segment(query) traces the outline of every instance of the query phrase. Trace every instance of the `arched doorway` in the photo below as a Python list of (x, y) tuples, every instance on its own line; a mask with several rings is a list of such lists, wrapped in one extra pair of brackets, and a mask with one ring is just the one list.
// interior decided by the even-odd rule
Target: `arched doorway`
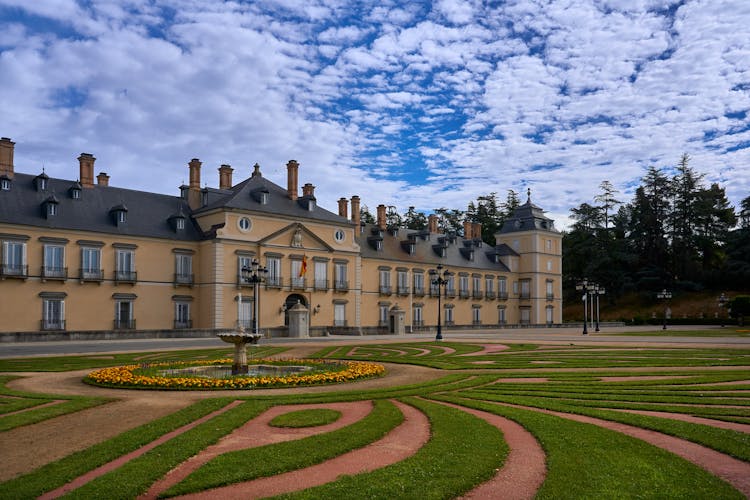
[(303, 306), (308, 307), (308, 303), (306, 299), (303, 295), (297, 294), (290, 294), (286, 299), (284, 303), (284, 325), (287, 326), (289, 325), (289, 321), (288, 310), (297, 304), (299, 301)]

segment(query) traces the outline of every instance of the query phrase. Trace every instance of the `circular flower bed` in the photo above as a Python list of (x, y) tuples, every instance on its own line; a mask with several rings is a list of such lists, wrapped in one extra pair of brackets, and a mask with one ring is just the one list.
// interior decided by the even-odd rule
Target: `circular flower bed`
[(94, 385), (106, 387), (123, 388), (203, 390), (267, 388), (291, 387), (348, 382), (359, 379), (378, 376), (384, 374), (384, 367), (379, 364), (367, 362), (296, 359), (273, 360), (269, 359), (254, 360), (249, 364), (279, 365), (300, 365), (310, 367), (309, 371), (281, 376), (246, 376), (240, 375), (221, 378), (211, 378), (198, 376), (170, 375), (165, 373), (172, 369), (196, 366), (231, 366), (232, 359), (220, 359), (209, 361), (191, 361), (152, 363), (140, 365), (130, 365), (104, 368), (91, 372), (84, 378), (84, 382)]

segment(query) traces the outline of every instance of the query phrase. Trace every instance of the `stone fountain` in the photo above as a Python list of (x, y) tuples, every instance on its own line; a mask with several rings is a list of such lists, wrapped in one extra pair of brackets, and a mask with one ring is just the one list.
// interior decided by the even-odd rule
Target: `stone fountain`
[(220, 333), (217, 336), (225, 342), (234, 344), (235, 348), (234, 353), (234, 358), (232, 368), (232, 375), (247, 375), (249, 372), (246, 347), (249, 344), (256, 346), (262, 335), (258, 333), (247, 333), (244, 328), (240, 325), (236, 331)]

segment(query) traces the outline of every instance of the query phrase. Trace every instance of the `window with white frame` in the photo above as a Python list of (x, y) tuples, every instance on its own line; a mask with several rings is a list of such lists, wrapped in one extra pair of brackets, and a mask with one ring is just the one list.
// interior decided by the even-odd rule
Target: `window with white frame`
[(546, 250), (548, 251), (552, 251), (552, 241), (551, 239), (547, 239), (546, 242)]
[(334, 276), (335, 284), (334, 288), (337, 290), (348, 290), (349, 287), (347, 275), (347, 262), (334, 262)]
[(526, 307), (520, 309), (520, 324), (525, 325), (531, 324), (530, 323), (530, 317), (531, 309)]
[(266, 267), (268, 271), (266, 280), (267, 286), (276, 287), (282, 287), (281, 262), (280, 257), (272, 256), (268, 256), (266, 260)]
[(477, 307), (473, 307), (475, 308), (472, 308), (472, 316), (473, 324), (478, 325), (476, 324), (481, 324), (481, 308)]
[(508, 296), (508, 291), (507, 280), (505, 277), (501, 277), (499, 278), (498, 279), (498, 290), (499, 298), (507, 298)]
[(43, 250), (43, 257), (44, 265), (42, 271), (42, 275), (46, 278), (67, 278), (67, 270), (65, 267), (65, 248), (63, 245), (49, 244), (45, 244)]
[(459, 293), (461, 297), (468, 297), (469, 293), (469, 277), (465, 275), (461, 275), (463, 276), (459, 276)]
[(455, 284), (455, 275), (449, 275), (447, 279), (446, 289), (446, 293), (449, 295), (455, 295), (456, 291)]
[(502, 308), (498, 308), (498, 323), (502, 325), (507, 324), (506, 309), (505, 307), (500, 307)]
[(423, 305), (414, 305), (412, 309), (413, 319), (413, 326), (423, 326)]
[(318, 290), (325, 290), (328, 288), (327, 271), (327, 262), (323, 261), (314, 261), (314, 288)]
[(10, 241), (3, 241), (2, 248), (2, 270), (1, 274), (5, 276), (27, 276), (26, 255), (26, 243), (22, 241)]
[(253, 320), (254, 310), (253, 308), (254, 302), (253, 298), (246, 296), (240, 296), (238, 299), (238, 325), (245, 329), (251, 329)]
[(495, 294), (494, 279), (495, 278), (491, 276), (487, 276), (486, 278), (485, 276), (485, 293), (487, 298), (494, 298)]
[(185, 253), (175, 253), (175, 283), (192, 284), (193, 280), (192, 262), (193, 258), (192, 255)]
[(116, 249), (116, 281), (136, 281), (135, 262), (135, 252), (130, 249)]
[(385, 294), (391, 294), (391, 282), (390, 284), (391, 274), (390, 269), (381, 269), (379, 272), (380, 293)]
[(180, 329), (188, 328), (192, 328), (192, 322), (190, 314), (190, 302), (188, 301), (179, 300), (175, 302), (175, 314), (174, 327)]
[(472, 279), (472, 284), (473, 296), (474, 298), (478, 298), (482, 296), (481, 285), (481, 276), (473, 276)]
[(531, 281), (527, 279), (525, 279), (520, 281), (521, 290), (520, 292), (521, 298), (525, 298), (527, 299), (531, 297), (531, 290), (530, 292), (531, 285)]
[(100, 280), (103, 278), (101, 266), (101, 249), (96, 247), (81, 247), (81, 279), (84, 280), (88, 279), (91, 280)]
[(334, 326), (346, 326), (346, 303), (334, 303)]
[(62, 295), (58, 297), (52, 296), (43, 299), (42, 326), (43, 330), (65, 330), (65, 305), (63, 296)]
[(546, 323), (548, 324), (552, 324), (554, 320), (554, 310), (553, 306), (547, 306), (546, 309)]
[(554, 298), (554, 281), (550, 280), (549, 279), (546, 283), (546, 299), (550, 299)]
[(420, 272), (415, 272), (413, 275), (414, 289), (413, 291), (415, 295), (424, 295), (424, 273)]
[(133, 300), (129, 298), (121, 298), (116, 300), (115, 307), (115, 329), (131, 329), (135, 328), (134, 311), (134, 307)]
[(447, 306), (444, 310), (445, 320), (445, 324), (448, 325), (452, 325), (454, 322), (454, 317), (453, 308)]
[(388, 321), (389, 305), (387, 304), (380, 304), (379, 307), (379, 325), (382, 326), (386, 326), (388, 325)]
[(244, 284), (242, 277), (242, 269), (246, 268), (250, 269), (252, 262), (252, 256), (246, 255), (238, 255), (238, 272), (237, 270), (238, 282), (240, 284)]
[(303, 274), (302, 275), (303, 264), (302, 260), (297, 259), (293, 259), (291, 262), (291, 283), (292, 287), (297, 289), (305, 287), (305, 278)]
[(398, 293), (404, 295), (409, 293), (408, 280), (408, 272), (404, 270), (399, 270), (397, 273), (397, 281)]

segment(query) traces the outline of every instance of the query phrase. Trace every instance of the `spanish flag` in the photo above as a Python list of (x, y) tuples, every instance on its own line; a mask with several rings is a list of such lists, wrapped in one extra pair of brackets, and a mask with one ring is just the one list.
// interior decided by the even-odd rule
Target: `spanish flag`
[(307, 267), (307, 260), (306, 256), (303, 256), (299, 274), (299, 277), (304, 277), (305, 273), (306, 275)]

